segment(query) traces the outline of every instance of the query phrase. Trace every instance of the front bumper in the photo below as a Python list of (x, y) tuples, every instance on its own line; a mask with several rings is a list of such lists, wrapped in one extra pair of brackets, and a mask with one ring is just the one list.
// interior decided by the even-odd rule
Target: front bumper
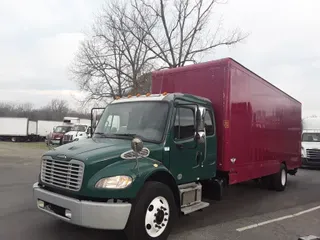
[(312, 159), (313, 160), (306, 158), (302, 158), (302, 167), (311, 167), (320, 168), (320, 159), (316, 160)]
[[(38, 183), (33, 184), (33, 191), (34, 199), (36, 200), (38, 209), (64, 221), (77, 225), (90, 228), (114, 230), (122, 230), (125, 228), (131, 209), (131, 203), (107, 203), (103, 202), (81, 201), (80, 200), (68, 197), (45, 190), (39, 187)], [(70, 218), (65, 216), (65, 210), (68, 210), (71, 214)], [(44, 203), (44, 207), (38, 205), (39, 200)]]

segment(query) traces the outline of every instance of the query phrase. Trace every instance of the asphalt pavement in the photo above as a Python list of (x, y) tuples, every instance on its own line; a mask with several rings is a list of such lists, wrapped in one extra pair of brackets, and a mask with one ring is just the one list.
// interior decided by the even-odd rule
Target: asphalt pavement
[[(170, 240), (179, 239), (196, 239), (243, 240), (266, 239), (297, 240), (300, 236), (315, 235), (320, 236), (320, 170), (299, 169), (297, 176), (289, 176), (286, 192), (275, 192), (262, 189), (254, 183), (250, 182), (230, 187), (227, 191), (223, 200), (219, 202), (210, 201), (211, 205), (202, 211), (180, 218), (169, 238)], [(32, 185), (37, 179), (40, 168), (40, 157), (44, 150), (27, 148), (12, 144), (4, 144), (0, 142), (0, 240), (14, 239), (43, 240), (73, 239), (82, 240), (87, 239), (98, 240), (107, 239), (112, 240), (124, 239), (124, 235), (120, 232), (95, 230), (78, 227), (55, 219), (37, 210), (32, 195)]]

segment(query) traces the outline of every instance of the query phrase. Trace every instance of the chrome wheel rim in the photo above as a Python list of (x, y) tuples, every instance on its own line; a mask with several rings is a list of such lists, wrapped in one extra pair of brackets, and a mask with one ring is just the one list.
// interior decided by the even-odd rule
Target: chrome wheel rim
[(282, 170), (281, 173), (281, 182), (282, 186), (285, 186), (286, 182), (286, 172), (283, 168)]
[(146, 211), (145, 220), (145, 227), (147, 234), (151, 237), (155, 238), (161, 235), (165, 230), (168, 224), (170, 215), (170, 210), (168, 202), (164, 197), (158, 197), (154, 198), (149, 205)]

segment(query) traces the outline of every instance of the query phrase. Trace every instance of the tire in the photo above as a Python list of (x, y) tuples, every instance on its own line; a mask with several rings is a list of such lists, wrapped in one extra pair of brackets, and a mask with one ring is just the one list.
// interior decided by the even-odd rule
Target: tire
[(272, 176), (272, 188), (277, 191), (284, 191), (287, 185), (287, 170), (285, 165), (283, 164), (281, 164), (279, 172), (277, 173)]
[(271, 190), (273, 189), (272, 180), (273, 175), (268, 175), (270, 176), (265, 176), (261, 178), (260, 185), (262, 189), (267, 189)]
[(144, 186), (133, 203), (131, 212), (125, 231), (128, 240), (147, 240), (151, 239), (156, 240), (163, 240), (167, 239), (178, 215), (177, 212), (177, 208), (173, 194), (170, 188), (166, 185), (162, 183), (150, 181), (151, 182), (146, 182)]

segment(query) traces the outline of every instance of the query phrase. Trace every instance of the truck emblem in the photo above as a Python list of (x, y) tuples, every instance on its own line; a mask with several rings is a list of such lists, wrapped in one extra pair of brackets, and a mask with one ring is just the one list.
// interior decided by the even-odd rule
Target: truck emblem
[(66, 155), (60, 154), (61, 155), (57, 155), (56, 157), (62, 159), (66, 159), (68, 157)]
[(177, 179), (180, 180), (182, 179), (182, 174), (178, 174)]
[(230, 161), (234, 164), (236, 162), (236, 158), (231, 158)]

